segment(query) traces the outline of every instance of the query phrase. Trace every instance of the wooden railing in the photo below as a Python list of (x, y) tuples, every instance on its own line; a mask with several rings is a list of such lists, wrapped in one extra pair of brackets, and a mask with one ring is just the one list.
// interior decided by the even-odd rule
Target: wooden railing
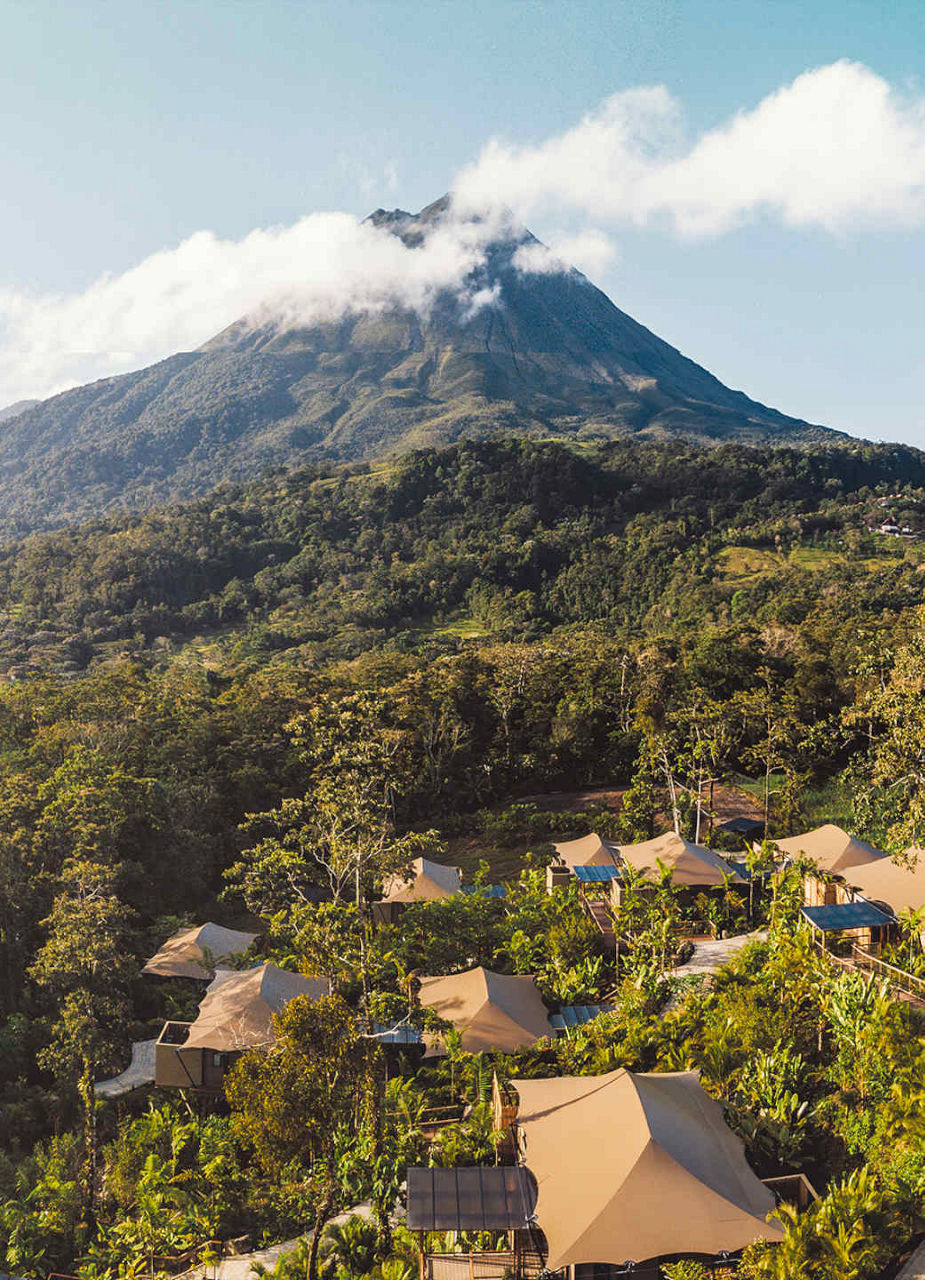
[(825, 947), (824, 943), (817, 937), (816, 942), (817, 950), (828, 959), (843, 969), (866, 972), (886, 981), (891, 989), (925, 1006), (925, 980), (909, 973), (871, 954), (856, 944), (852, 944), (850, 952), (847, 956), (841, 956)]

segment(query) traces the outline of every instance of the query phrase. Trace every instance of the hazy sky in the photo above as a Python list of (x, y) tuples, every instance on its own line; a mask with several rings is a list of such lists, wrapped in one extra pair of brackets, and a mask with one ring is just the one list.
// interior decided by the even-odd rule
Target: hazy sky
[(359, 216), (380, 205), (417, 209), (454, 185), (477, 195), (494, 188), (542, 238), (557, 241), (619, 305), (730, 384), (788, 412), (873, 438), (905, 439), (924, 446), (922, 277), (925, 247), (925, 9), (920, 0), (852, 3), (833, 0), (687, 0), (683, 3), (483, 0), (222, 0), (99, 3), (0, 0), (0, 191), (0, 400), (50, 392), (65, 384), (140, 364), (203, 340), (292, 268), (302, 287), (327, 265), (354, 274), (401, 269), (356, 242), (347, 219), (304, 220), (320, 210)]

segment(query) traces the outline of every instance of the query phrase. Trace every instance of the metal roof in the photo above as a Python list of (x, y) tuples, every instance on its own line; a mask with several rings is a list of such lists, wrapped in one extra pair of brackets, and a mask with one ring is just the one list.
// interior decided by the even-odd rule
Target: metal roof
[(388, 1026), (374, 1022), (373, 1035), (381, 1044), (395, 1044), (418, 1045), (423, 1043), (422, 1033), (418, 1028), (404, 1022), (394, 1026)]
[(477, 893), (492, 898), (502, 898), (507, 896), (507, 891), (506, 886), (502, 884), (496, 885), (474, 885), (462, 885), (462, 893), (471, 895)]
[(514, 1166), (440, 1168), (407, 1167), (407, 1224), (410, 1230), (497, 1230), (526, 1229), (529, 1225), (536, 1200), (536, 1187), (525, 1168)]
[(572, 868), (576, 879), (581, 883), (604, 883), (621, 878), (621, 871), (619, 867), (600, 864), (602, 865), (577, 865)]
[(550, 1024), (557, 1031), (563, 1031), (567, 1033), (573, 1029), (584, 1025), (601, 1015), (612, 1011), (613, 1006), (594, 1004), (590, 1005), (570, 1005), (564, 1006), (556, 1013), (550, 1015)]
[(892, 917), (866, 901), (858, 900), (852, 902), (819, 906), (803, 906), (802, 915), (816, 928), (823, 932), (830, 932), (869, 927), (881, 927), (891, 923)]

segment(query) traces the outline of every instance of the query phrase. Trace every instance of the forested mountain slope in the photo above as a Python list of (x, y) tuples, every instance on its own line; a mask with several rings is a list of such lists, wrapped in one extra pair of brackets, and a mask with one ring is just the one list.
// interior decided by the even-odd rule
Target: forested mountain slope
[[(524, 271), (517, 253), (539, 245), (527, 230), (500, 234), (460, 293), (444, 291), (421, 313), (398, 306), (386, 311), (348, 311), (341, 319), (301, 329), (244, 319), (196, 351), (177, 354), (147, 369), (76, 388), (0, 421), (0, 528), (21, 531), (54, 525), (118, 507), (137, 507), (203, 493), (219, 482), (253, 476), (268, 466), (302, 461), (376, 459), (418, 448), (502, 433), (599, 441), (626, 436), (793, 443), (839, 438), (838, 434), (783, 415), (736, 392), (623, 312), (575, 269)], [(379, 211), (370, 219), (416, 246), (448, 213), (445, 199), (416, 215)], [(474, 307), (473, 297), (491, 300)]]
[(715, 622), (797, 622), (823, 611), (854, 629), (925, 600), (919, 542), (869, 533), (887, 514), (924, 528), (925, 457), (913, 449), (890, 446), (798, 450), (626, 442), (581, 451), (555, 443), (467, 442), (442, 451), (421, 451), (379, 470), (309, 467), (222, 489), (197, 502), (28, 537), (0, 548), (0, 668), (20, 674), (44, 665), (77, 672), (96, 659), (126, 652), (150, 656), (184, 643), (215, 644), (229, 653), (347, 656), (380, 645), (455, 645), (471, 635), (536, 636), (558, 626), (599, 621), (619, 635), (669, 634)]

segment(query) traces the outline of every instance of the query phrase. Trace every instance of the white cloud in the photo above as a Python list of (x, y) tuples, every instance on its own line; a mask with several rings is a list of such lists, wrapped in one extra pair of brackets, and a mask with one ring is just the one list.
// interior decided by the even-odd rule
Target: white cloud
[[(24, 397), (50, 394), (63, 387), (145, 365), (174, 352), (193, 348), (241, 316), (258, 311), (289, 321), (309, 321), (380, 308), (393, 301), (424, 310), (438, 289), (462, 289), (464, 308), (497, 305), (497, 296), (483, 284), (466, 287), (467, 275), (483, 261), (485, 239), (513, 212), (522, 219), (565, 220), (577, 230), (518, 251), (517, 265), (524, 272), (551, 271), (571, 262), (593, 275), (614, 258), (613, 231), (624, 225), (654, 225), (688, 236), (716, 235), (757, 217), (774, 217), (785, 225), (843, 232), (857, 227), (915, 225), (925, 222), (925, 99), (900, 94), (863, 65), (843, 61), (811, 71), (698, 138), (687, 138), (680, 105), (663, 86), (635, 89), (615, 95), (571, 129), (532, 147), (488, 143), (477, 162), (459, 175), (454, 189), (461, 211), (490, 212), (482, 222), (461, 221), (437, 227), (419, 248), (407, 248), (397, 237), (341, 213), (316, 213), (288, 227), (256, 230), (239, 240), (221, 239), (207, 230), (153, 255), (121, 275), (105, 276), (79, 294), (38, 297), (0, 289), (0, 406)], [(396, 177), (387, 165), (377, 185), (390, 186)]]
[(410, 249), (396, 236), (342, 213), (317, 213), (289, 227), (255, 231), (240, 240), (222, 240), (210, 232), (198, 232), (176, 248), (156, 253), (122, 275), (102, 277), (82, 293), (66, 296), (31, 296), (0, 290), (0, 405), (30, 396), (51, 394), (65, 386), (143, 366), (174, 352), (192, 349), (238, 318), (257, 313), (291, 323), (331, 319), (349, 312), (370, 312), (395, 302), (425, 311), (437, 290), (464, 289), (465, 278), (481, 262), (490, 224), (456, 223), (436, 228), (419, 248)]
[(493, 140), (456, 182), (457, 197), (468, 207), (501, 201), (523, 218), (552, 209), (575, 211), (597, 223), (645, 225), (663, 219), (684, 235), (715, 235), (763, 214), (779, 218), (784, 224), (838, 231), (860, 226), (919, 224), (925, 217), (925, 99), (900, 95), (882, 78), (860, 64), (844, 61), (810, 71), (691, 143), (685, 140), (680, 106), (663, 86), (617, 93), (570, 130), (535, 146), (513, 147)]
[(617, 256), (617, 247), (603, 231), (591, 227), (573, 234), (557, 233), (550, 237), (548, 245), (537, 241), (521, 245), (513, 255), (514, 266), (523, 274), (551, 274), (575, 267), (589, 275), (594, 275), (612, 263)]

